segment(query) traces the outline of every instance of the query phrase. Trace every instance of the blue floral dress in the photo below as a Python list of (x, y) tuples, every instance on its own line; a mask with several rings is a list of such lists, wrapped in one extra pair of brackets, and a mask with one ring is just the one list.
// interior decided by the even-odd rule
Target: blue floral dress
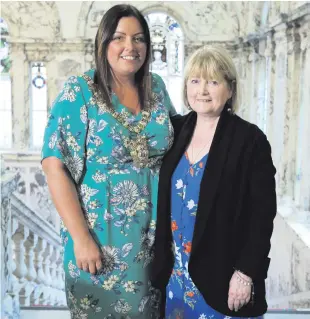
[(201, 181), (204, 170), (207, 164), (208, 153), (199, 161), (191, 166), (186, 152), (182, 157), (172, 177), (171, 192), (171, 215), (175, 255), (175, 262), (172, 274), (167, 286), (166, 315), (166, 319), (220, 319), (239, 318), (226, 316), (213, 309), (207, 304), (190, 277), (188, 270), (188, 264), (191, 251), (193, 234), (194, 228)]
[[(152, 287), (149, 280), (150, 264), (153, 257), (152, 251), (155, 231), (159, 170), (163, 156), (173, 143), (173, 129), (169, 117), (175, 114), (163, 81), (158, 75), (152, 73), (152, 96), (149, 111), (143, 111), (136, 115), (131, 114), (126, 107), (120, 103), (116, 95), (112, 95), (113, 111), (99, 98), (93, 82), (94, 69), (80, 76), (70, 78), (57, 98), (50, 113), (44, 139), (42, 158), (53, 156), (58, 158), (64, 163), (75, 182), (80, 198), (80, 202), (91, 233), (103, 252), (103, 266), (101, 272), (95, 276), (77, 268), (73, 248), (73, 241), (65, 226), (61, 226), (61, 236), (64, 247), (64, 264), (67, 302), (73, 319), (138, 318), (159, 318), (160, 292)], [(140, 136), (147, 143), (148, 161), (143, 167), (133, 164), (134, 151), (130, 143)]]

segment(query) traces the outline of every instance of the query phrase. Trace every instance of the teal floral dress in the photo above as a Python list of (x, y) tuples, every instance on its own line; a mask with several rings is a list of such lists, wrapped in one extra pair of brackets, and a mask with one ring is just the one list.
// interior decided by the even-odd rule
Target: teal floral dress
[[(159, 318), (160, 292), (151, 286), (149, 279), (150, 265), (152, 261), (155, 228), (159, 170), (163, 156), (173, 143), (173, 129), (169, 118), (176, 114), (162, 80), (157, 74), (152, 74), (152, 97), (149, 107), (137, 115), (130, 113), (127, 108), (120, 103), (116, 95), (112, 95), (113, 111), (100, 99), (93, 82), (94, 70), (90, 70), (81, 76), (70, 78), (57, 98), (51, 110), (46, 128), (42, 153), (42, 158), (55, 156), (63, 162), (75, 182), (80, 198), (80, 202), (91, 233), (103, 252), (103, 266), (101, 272), (95, 276), (85, 272), (77, 267), (73, 250), (73, 241), (65, 226), (61, 226), (61, 236), (64, 247), (64, 264), (67, 302), (73, 319), (140, 318)], [(138, 152), (142, 159), (139, 166), (136, 159)]]

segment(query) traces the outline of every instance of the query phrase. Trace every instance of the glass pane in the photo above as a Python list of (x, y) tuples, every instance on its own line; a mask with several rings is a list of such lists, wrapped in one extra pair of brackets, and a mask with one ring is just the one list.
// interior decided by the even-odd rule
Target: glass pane
[(0, 89), (0, 110), (11, 110), (11, 82), (9, 77), (10, 76), (1, 74)]
[(0, 148), (10, 148), (12, 141), (12, 125), (11, 102), (11, 82), (9, 76), (1, 74), (0, 89)]
[(0, 16), (0, 30), (1, 34), (0, 39), (0, 73), (3, 74), (8, 74), (11, 64), (11, 62), (9, 56), (9, 45), (7, 40), (8, 34), (9, 36), (8, 29), (6, 22)]
[[(164, 13), (160, 13), (152, 13), (146, 16), (146, 19), (149, 25), (152, 45), (152, 61), (150, 65), (150, 71), (158, 74), (168, 83), (167, 88), (170, 82), (174, 82), (176, 84), (181, 83), (181, 78), (183, 74), (184, 64), (184, 44), (183, 33), (179, 23), (170, 16)], [(179, 94), (171, 90), (172, 100), (176, 101), (180, 104)], [(181, 104), (178, 108), (182, 109)], [(175, 78), (179, 77), (179, 79)]]
[(43, 62), (33, 62), (31, 65), (31, 128), (31, 146), (35, 148), (40, 148), (42, 145), (44, 130), (46, 124), (47, 116), (47, 93), (46, 72), (46, 68)]
[(31, 84), (32, 92), (31, 90), (32, 111), (39, 110), (47, 110), (47, 95), (46, 74), (46, 68), (43, 63), (34, 63), (32, 64), (31, 73)]
[(177, 112), (181, 114), (183, 113), (183, 108), (182, 93), (182, 78), (180, 77), (174, 76), (176, 77), (170, 76), (168, 80), (167, 81), (167, 89), (172, 102)]
[(47, 121), (47, 111), (33, 111), (32, 116), (32, 146), (35, 148), (39, 148), (42, 146), (43, 142), (44, 131)]
[(12, 121), (11, 110), (5, 110), (7, 111), (1, 110), (0, 111), (0, 147), (3, 148), (9, 148), (11, 147), (12, 139)]

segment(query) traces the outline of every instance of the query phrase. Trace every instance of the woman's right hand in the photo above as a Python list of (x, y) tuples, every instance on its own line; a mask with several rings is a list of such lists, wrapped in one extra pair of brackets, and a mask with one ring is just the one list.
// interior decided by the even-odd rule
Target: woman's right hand
[(102, 266), (102, 262), (103, 256), (101, 251), (96, 243), (90, 234), (88, 236), (74, 240), (74, 251), (76, 262), (77, 267), (81, 269), (86, 272), (90, 272), (91, 274), (95, 274), (101, 270)]

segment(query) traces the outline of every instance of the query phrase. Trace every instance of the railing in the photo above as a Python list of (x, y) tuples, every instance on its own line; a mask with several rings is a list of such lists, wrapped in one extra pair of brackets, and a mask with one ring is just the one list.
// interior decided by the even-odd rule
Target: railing
[(5, 165), (6, 172), (18, 172), (19, 174), (15, 193), (19, 195), (19, 197), (26, 205), (43, 218), (54, 227), (57, 232), (59, 232), (60, 226), (60, 220), (53, 204), (50, 198), (46, 180), (41, 168), (40, 161), (40, 155), (36, 153), (17, 154), (12, 153), (8, 154), (2, 155)]
[[(58, 226), (57, 215), (53, 216), (51, 210), (45, 211), (38, 210), (38, 199), (48, 204), (49, 198), (43, 198), (43, 192), (46, 185), (44, 177), (39, 167), (39, 162), (27, 160), (28, 168), (20, 161), (13, 161), (11, 157), (6, 156), (2, 159), (1, 182), (1, 248), (2, 252), (1, 269), (1, 281), (2, 285), (1, 296), (1, 303), (3, 308), (1, 312), (1, 319), (18, 319), (20, 306), (66, 306), (62, 261), (62, 248), (58, 232)], [(42, 176), (40, 190), (34, 184), (28, 172), (32, 172), (36, 176)]]

